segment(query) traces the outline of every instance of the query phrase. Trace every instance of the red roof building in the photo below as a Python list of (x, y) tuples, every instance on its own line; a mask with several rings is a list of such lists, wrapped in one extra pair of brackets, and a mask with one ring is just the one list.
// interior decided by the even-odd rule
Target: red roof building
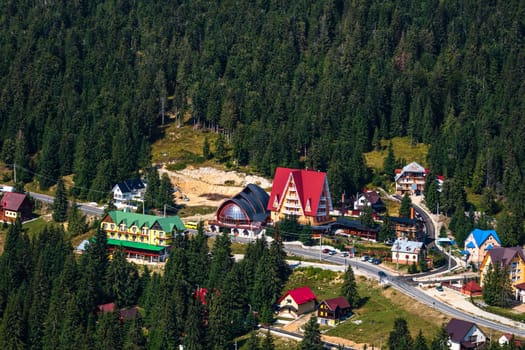
[(334, 326), (342, 319), (346, 318), (351, 312), (351, 307), (346, 298), (341, 296), (339, 297), (325, 300), (321, 302), (318, 308), (318, 323), (325, 325), (329, 325)]
[(0, 220), (3, 222), (15, 222), (19, 216), (22, 221), (26, 220), (31, 218), (33, 208), (30, 200), (25, 194), (13, 192), (6, 192), (0, 201)]
[(478, 296), (482, 295), (482, 288), (474, 281), (470, 281), (461, 287), (461, 293), (471, 296)]
[(318, 226), (332, 221), (329, 214), (332, 209), (332, 203), (326, 173), (317, 171), (283, 168), (277, 168), (274, 177), (271, 194), (268, 203), (268, 208), (271, 212), (271, 218), (273, 222), (279, 221), (288, 216), (296, 216), (299, 224), (308, 224), (312, 226)]
[(284, 317), (288, 316), (295, 317), (308, 312), (314, 311), (316, 306), (316, 296), (309, 287), (301, 287), (288, 291), (279, 298), (277, 302), (279, 306), (280, 310), (280, 315)]

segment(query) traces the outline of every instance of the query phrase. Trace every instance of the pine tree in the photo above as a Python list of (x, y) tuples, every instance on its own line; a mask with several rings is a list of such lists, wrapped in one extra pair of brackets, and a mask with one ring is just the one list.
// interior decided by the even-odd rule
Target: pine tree
[(118, 308), (134, 305), (138, 301), (139, 286), (140, 288), (138, 269), (132, 264), (127, 262), (124, 250), (120, 248), (118, 248), (113, 251), (113, 258), (107, 269), (105, 285), (108, 289), (107, 294), (115, 303)]
[(421, 330), (419, 330), (419, 332), (414, 341), (414, 350), (429, 350), (426, 341), (425, 337), (423, 335)]
[(399, 211), (399, 216), (402, 217), (406, 217), (406, 218), (410, 217), (411, 213), (412, 203), (411, 199), (408, 194), (406, 192), (401, 201), (401, 205)]
[(205, 137), (203, 145), (203, 157), (206, 159), (210, 159), (212, 155), (211, 156), (210, 144), (208, 138), (209, 137)]
[(134, 317), (131, 321), (127, 321), (128, 325), (128, 329), (124, 339), (123, 348), (125, 350), (138, 350), (145, 349), (146, 343), (147, 343), (147, 339), (144, 333), (142, 319), (138, 317)]
[(500, 262), (493, 261), (489, 266), (483, 281), (483, 298), (487, 305), (504, 307), (508, 306), (513, 295), (511, 282), (509, 278), (508, 268), (500, 266)]
[(383, 169), (384, 173), (388, 176), (390, 180), (393, 180), (395, 175), (396, 163), (395, 157), (392, 144), (390, 142), (387, 151), (387, 155), (383, 163)]
[(263, 350), (275, 350), (275, 346), (274, 344), (273, 337), (268, 329), (262, 341), (262, 343), (260, 349)]
[(3, 315), (0, 325), (0, 348), (4, 349), (25, 350), (27, 342), (26, 335), (26, 328), (24, 314), (23, 298), (25, 293), (23, 287), (18, 291), (10, 295), (7, 302), (7, 306)]
[(63, 222), (67, 220), (67, 215), (68, 203), (67, 196), (63, 180), (64, 179), (60, 178), (57, 184), (57, 188), (55, 194), (55, 198), (53, 204), (53, 210), (52, 217), (54, 221), (59, 222)]
[(388, 213), (384, 213), (386, 214), (383, 217), (383, 223), (382, 223), (378, 234), (379, 236), (379, 240), (382, 241), (393, 240), (395, 236), (395, 231), (392, 224), (390, 217)]
[(258, 336), (257, 335), (258, 330), (252, 330), (250, 333), (250, 335), (247, 341), (241, 348), (241, 349), (249, 350), (253, 349), (254, 350), (258, 350), (260, 349)]
[(317, 317), (312, 316), (309, 321), (305, 324), (304, 331), (304, 335), (303, 339), (299, 345), (299, 350), (321, 350), (325, 348), (321, 340), (321, 335), (318, 322), (317, 324)]
[(340, 294), (345, 297), (347, 301), (348, 301), (352, 308), (356, 308), (360, 306), (360, 301), (361, 303), (360, 297), (358, 293), (357, 285), (352, 267), (349, 264), (345, 273), (343, 284), (341, 288)]
[(411, 337), (409, 332), (407, 323), (405, 319), (401, 318), (397, 318), (394, 322), (393, 330), (390, 333), (388, 340), (389, 350), (413, 350), (413, 341)]
[(202, 350), (206, 349), (205, 334), (205, 329), (203, 317), (203, 307), (201, 301), (199, 297), (193, 296), (191, 300), (188, 313), (188, 317), (186, 321), (185, 328), (185, 336), (183, 342), (185, 349), (190, 350)]
[(122, 329), (120, 325), (120, 318), (118, 312), (107, 312), (109, 313), (102, 314), (99, 318), (96, 331), (96, 338), (97, 348), (102, 349), (116, 349), (114, 350), (122, 349), (123, 345), (123, 338)]
[(168, 174), (163, 172), (160, 182), (159, 190), (158, 195), (156, 199), (156, 208), (163, 208), (165, 205), (172, 210), (175, 206), (175, 204), (173, 196), (175, 191)]
[(450, 336), (447, 331), (445, 325), (442, 325), (439, 330), (435, 337), (432, 340), (430, 349), (433, 350), (446, 350), (450, 349)]
[(231, 250), (231, 242), (228, 233), (225, 232), (216, 238), (216, 240), (211, 252), (212, 253), (212, 257), (209, 269), (209, 277), (207, 285), (210, 290), (216, 288), (220, 289), (222, 285), (224, 278), (233, 266), (233, 258)]
[(70, 209), (68, 216), (68, 225), (67, 230), (70, 237), (74, 237), (84, 233), (88, 230), (88, 225), (86, 220), (86, 216), (82, 214), (78, 207), (76, 200), (73, 200)]
[(146, 179), (147, 185), (144, 197), (144, 201), (143, 205), (147, 208), (155, 208), (157, 203), (157, 199), (159, 195), (160, 189), (160, 179), (158, 171), (155, 167), (151, 167), (146, 170)]
[(359, 218), (360, 222), (366, 227), (368, 228), (372, 228), (376, 227), (376, 224), (374, 220), (373, 215), (372, 209), (370, 206), (366, 205)]

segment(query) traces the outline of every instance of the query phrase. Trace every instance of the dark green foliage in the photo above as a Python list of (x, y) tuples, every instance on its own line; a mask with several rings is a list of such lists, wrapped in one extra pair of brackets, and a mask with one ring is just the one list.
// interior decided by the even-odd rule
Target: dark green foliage
[(393, 240), (395, 237), (395, 231), (392, 224), (390, 217), (388, 213), (384, 213), (386, 214), (383, 217), (383, 222), (381, 225), (378, 235), (379, 235), (379, 239), (380, 241)]
[(157, 208), (158, 200), (160, 192), (160, 188), (161, 184), (159, 174), (155, 167), (149, 167), (146, 171), (146, 176), (147, 186), (143, 205), (148, 209)]
[(202, 153), (203, 151), (203, 157), (206, 159), (210, 159), (212, 155), (211, 153), (209, 139), (208, 141), (208, 137), (205, 137), (203, 145)]
[(231, 250), (231, 242), (228, 233), (224, 233), (217, 237), (215, 243), (211, 252), (212, 256), (211, 262), (209, 266), (209, 274), (207, 283), (207, 287), (212, 291), (214, 287), (219, 289), (223, 284), (224, 278), (233, 266), (233, 258)]
[(168, 174), (164, 172), (162, 176), (160, 181), (159, 192), (156, 201), (156, 208), (166, 208), (166, 210), (174, 211), (175, 207), (175, 204), (173, 195), (175, 191)]
[(401, 201), (401, 205), (399, 211), (399, 216), (402, 217), (406, 217), (406, 218), (410, 217), (412, 205), (412, 202), (409, 195), (406, 192)]
[(67, 196), (65, 189), (63, 179), (58, 179), (57, 187), (53, 204), (53, 210), (52, 217), (54, 221), (59, 222), (63, 222), (67, 220), (68, 201)]
[(343, 283), (340, 294), (346, 298), (352, 308), (359, 308), (361, 301), (358, 291), (354, 273), (352, 267), (348, 265), (345, 275)]
[(438, 208), (439, 199), (440, 195), (438, 181), (437, 183), (437, 178), (434, 173), (430, 172), (425, 178), (425, 186), (424, 190), (425, 202), (427, 207), (432, 213), (436, 213)]
[(511, 302), (513, 295), (512, 286), (509, 277), (508, 267), (502, 266), (497, 262), (493, 262), (489, 267), (484, 277), (483, 290), (483, 299), (488, 305), (504, 307), (508, 306)]
[(418, 268), (415, 262), (414, 262), (408, 266), (408, 272), (409, 274), (413, 274), (418, 272)]
[(430, 349), (433, 350), (446, 350), (450, 349), (450, 336), (447, 331), (445, 325), (442, 325), (439, 330), (435, 337), (432, 340)]
[(69, 211), (68, 218), (68, 225), (67, 229), (68, 233), (71, 237), (77, 236), (84, 233), (88, 230), (88, 226), (86, 217), (79, 209), (76, 200), (73, 200)]
[(414, 350), (429, 350), (426, 341), (425, 337), (423, 335), (421, 330), (419, 330), (419, 332), (415, 339), (414, 340)]
[(388, 345), (390, 350), (413, 350), (414, 342), (410, 335), (407, 323), (405, 319), (401, 318), (397, 318), (394, 322), (393, 328), (389, 335), (388, 341)]
[(388, 177), (390, 181), (393, 181), (395, 174), (395, 170), (397, 166), (393, 149), (392, 143), (389, 143), (388, 149), (387, 151), (387, 155), (384, 160), (383, 165), (383, 170), (384, 172)]
[(270, 332), (269, 329), (264, 336), (260, 348), (260, 350), (275, 350), (275, 346), (273, 341), (273, 337)]
[(107, 269), (105, 283), (107, 290), (107, 294), (111, 300), (115, 302), (116, 306), (119, 308), (136, 304), (140, 291), (140, 287), (138, 271), (136, 267), (126, 261), (125, 252), (121, 249), (115, 249), (112, 254), (112, 259)]
[(368, 228), (372, 228), (376, 227), (376, 224), (373, 217), (373, 212), (371, 207), (367, 205), (366, 205), (362, 212), (361, 213), (359, 220), (364, 226)]
[(297, 222), (297, 216), (293, 215), (288, 215), (276, 224), (276, 230), (280, 236), (285, 240), (292, 241), (298, 239), (303, 230), (302, 226)]
[(304, 329), (304, 336), (303, 340), (299, 343), (299, 350), (320, 350), (325, 349), (321, 340), (321, 335), (318, 322), (317, 324), (317, 317), (312, 316), (309, 321), (305, 324)]

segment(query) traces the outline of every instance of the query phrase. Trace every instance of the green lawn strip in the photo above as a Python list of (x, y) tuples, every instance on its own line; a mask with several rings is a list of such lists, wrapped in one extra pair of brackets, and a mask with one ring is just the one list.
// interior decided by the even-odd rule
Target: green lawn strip
[(395, 159), (404, 159), (408, 163), (415, 161), (421, 165), (426, 167), (426, 158), (429, 146), (421, 143), (412, 145), (409, 137), (397, 137), (390, 140), (381, 140), (381, 149), (369, 152), (364, 154), (368, 167), (375, 169), (382, 169), (383, 167), (384, 158), (386, 157), (389, 143), (392, 142)]

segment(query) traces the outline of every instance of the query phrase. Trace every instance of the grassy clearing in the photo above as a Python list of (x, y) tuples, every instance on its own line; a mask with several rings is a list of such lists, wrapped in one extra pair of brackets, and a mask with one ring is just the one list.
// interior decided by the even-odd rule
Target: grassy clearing
[(178, 210), (177, 215), (182, 218), (198, 215), (204, 215), (214, 213), (217, 209), (216, 207), (210, 206), (183, 206)]
[[(407, 320), (408, 325), (411, 336), (415, 337), (421, 328), (426, 339), (430, 339), (434, 337), (442, 324), (448, 320), (448, 318), (435, 310), (417, 302), (398, 291), (392, 288), (383, 288), (376, 283), (361, 277), (358, 282), (359, 286), (359, 293), (366, 301), (364, 305), (355, 311), (355, 315), (351, 319), (344, 322), (335, 328), (325, 333), (328, 335), (337, 336), (355, 341), (359, 343), (373, 344), (374, 346), (378, 346), (381, 338), (383, 345), (387, 342), (390, 331), (392, 330), (395, 319), (400, 317)], [(362, 324), (354, 324), (355, 320), (360, 320)]]
[(396, 159), (405, 159), (407, 163), (415, 161), (424, 166), (426, 166), (426, 158), (428, 151), (429, 145), (418, 143), (420, 144), (411, 145), (409, 137), (397, 137), (390, 140), (381, 140), (381, 150), (368, 152), (364, 154), (367, 166), (373, 169), (382, 169), (384, 159), (386, 156), (389, 143), (392, 142), (394, 153)]

